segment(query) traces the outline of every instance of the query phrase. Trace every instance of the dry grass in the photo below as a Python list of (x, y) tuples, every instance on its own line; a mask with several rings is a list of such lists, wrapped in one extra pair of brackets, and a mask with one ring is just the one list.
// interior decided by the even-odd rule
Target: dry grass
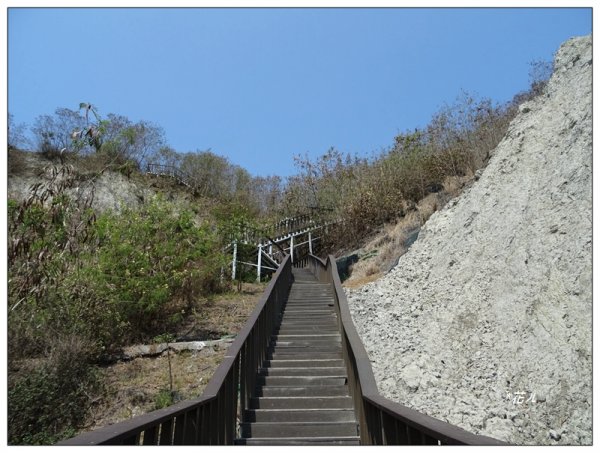
[(464, 189), (466, 185), (473, 181), (474, 176), (471, 172), (465, 176), (460, 177), (456, 176), (446, 177), (443, 182), (443, 191), (448, 197), (453, 198), (461, 194)]
[[(89, 424), (85, 431), (126, 420), (132, 417), (149, 412), (155, 409), (155, 401), (161, 390), (169, 388), (168, 356), (164, 354), (158, 357), (146, 358), (138, 358), (128, 362), (120, 362), (102, 369), (102, 378), (105, 384), (105, 392), (102, 398), (96, 401), (92, 408), (88, 418)], [(200, 396), (214, 372), (223, 359), (228, 345), (214, 348), (206, 348), (200, 351), (176, 353), (171, 353), (171, 364), (173, 376), (173, 387), (180, 399), (190, 399)]]
[(383, 273), (380, 272), (369, 276), (358, 277), (360, 276), (354, 276), (354, 275), (343, 283), (343, 286), (348, 288), (355, 289), (377, 280), (383, 276)]
[(232, 292), (214, 296), (209, 299), (199, 300), (193, 310), (193, 314), (187, 318), (178, 331), (177, 336), (183, 340), (207, 340), (221, 338), (225, 336), (234, 335), (241, 329), (266, 287), (266, 284), (243, 283), (241, 292)]
[(81, 156), (77, 155), (70, 156), (70, 160), (75, 164), (80, 174), (91, 176), (99, 175), (105, 171), (110, 165), (110, 160), (105, 154), (94, 153), (93, 154)]
[(386, 224), (379, 233), (372, 237), (363, 248), (365, 258), (361, 259), (351, 267), (351, 275), (344, 283), (344, 287), (357, 288), (375, 280), (384, 275), (396, 264), (398, 260), (408, 249), (406, 243), (410, 236), (420, 229), (431, 216), (435, 212), (445, 205), (447, 201), (459, 195), (472, 179), (472, 175), (463, 177), (447, 177), (444, 182), (442, 191), (437, 193), (431, 193), (417, 203), (405, 216), (393, 223)]
[(22, 151), (14, 149), (8, 149), (8, 158), (7, 165), (8, 175), (19, 175), (24, 173), (27, 168), (26, 161)]
[(417, 204), (416, 211), (416, 215), (419, 222), (420, 226), (424, 225), (427, 220), (431, 217), (431, 215), (439, 209), (441, 195), (438, 193), (431, 193), (424, 198)]
[[(168, 358), (166, 353), (156, 357), (144, 357), (125, 362), (119, 362), (100, 369), (105, 386), (104, 394), (94, 402), (89, 414), (87, 426), (83, 431), (92, 430), (108, 424), (116, 423), (154, 410), (156, 399), (161, 390), (169, 388)], [(195, 311), (186, 319), (177, 335), (181, 337), (208, 340), (229, 335), (236, 335), (244, 324), (264, 291), (266, 284), (255, 284), (243, 283), (242, 293), (232, 293), (216, 296), (213, 300), (199, 300)], [(222, 360), (229, 345), (225, 343), (214, 347), (208, 347), (200, 351), (170, 352), (173, 377), (173, 388), (181, 400), (199, 397)]]

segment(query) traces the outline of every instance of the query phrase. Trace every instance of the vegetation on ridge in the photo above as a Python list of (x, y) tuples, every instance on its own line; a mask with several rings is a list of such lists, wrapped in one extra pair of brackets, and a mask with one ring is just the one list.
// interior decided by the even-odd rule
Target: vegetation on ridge
[[(531, 90), (503, 106), (467, 95), (438, 112), (427, 127), (398, 135), (389, 149), (370, 158), (346, 155), (333, 148), (315, 161), (297, 157), (298, 174), (284, 184), (280, 177), (253, 177), (245, 170), (212, 152), (180, 153), (167, 146), (161, 128), (145, 121), (135, 123), (122, 116), (110, 114), (103, 120), (91, 104), (82, 104), (80, 110), (58, 109), (53, 116), (41, 115), (33, 126), (35, 148), (56, 164), (47, 167), (48, 184), (34, 184), (28, 198), (8, 202), (8, 376), (8, 437), (11, 444), (48, 444), (69, 436), (83, 424), (91, 399), (101, 386), (95, 366), (106, 353), (135, 341), (147, 340), (174, 329), (197, 297), (221, 291), (220, 269), (226, 261), (222, 247), (239, 232), (240, 223), (260, 228), (277, 218), (312, 209), (326, 218), (340, 220), (325, 240), (326, 252), (358, 245), (375, 229), (408, 213), (429, 194), (441, 191), (449, 178), (471, 176), (484, 166), (522, 101), (541, 92), (549, 71), (534, 74)], [(97, 175), (112, 169), (134, 178), (149, 163), (172, 165), (194, 178), (194, 203), (211, 207), (200, 222), (189, 206), (176, 208), (159, 197), (136, 209), (124, 205), (120, 212), (94, 212), (91, 198), (68, 195), (81, 177), (73, 167), (86, 168)], [(9, 115), (9, 175), (17, 175), (22, 169), (16, 149), (25, 145), (24, 125), (15, 125)]]

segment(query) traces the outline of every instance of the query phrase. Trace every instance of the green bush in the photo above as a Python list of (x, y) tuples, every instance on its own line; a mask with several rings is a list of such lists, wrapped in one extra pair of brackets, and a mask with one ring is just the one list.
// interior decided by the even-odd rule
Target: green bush
[(206, 225), (196, 226), (189, 211), (175, 213), (167, 203), (158, 198), (138, 209), (124, 208), (121, 213), (107, 213), (100, 216), (97, 221), (98, 246), (82, 271), (95, 286), (96, 292), (104, 295), (106, 306), (118, 314), (120, 320), (126, 323), (128, 336), (134, 338), (166, 330), (173, 323), (177, 321), (179, 313), (193, 302), (196, 297), (216, 289), (219, 285), (220, 267), (222, 263), (217, 237)]
[(55, 195), (48, 207), (42, 202), (46, 192), (40, 192), (39, 199), (20, 203), (9, 201), (9, 350), (12, 356), (27, 356), (41, 353), (51, 331), (74, 334), (91, 339), (101, 352), (103, 348), (117, 346), (126, 339), (140, 339), (157, 332), (163, 332), (181, 318), (181, 313), (199, 296), (219, 290), (222, 259), (218, 237), (206, 224), (196, 226), (189, 211), (174, 212), (172, 207), (158, 198), (138, 209), (125, 208), (119, 213), (108, 212), (96, 218), (95, 214), (66, 196), (63, 191), (54, 191)]
[(100, 383), (96, 369), (88, 364), (90, 346), (86, 341), (74, 336), (57, 338), (46, 359), (36, 366), (9, 379), (8, 394), (8, 444), (47, 445), (72, 436), (84, 423), (91, 395), (98, 393)]
[(98, 216), (84, 203), (65, 194), (71, 176), (64, 168), (49, 170), (56, 177), (48, 186), (36, 185), (26, 201), (9, 200), (8, 207), (8, 268), (9, 437), (11, 444), (47, 444), (69, 436), (84, 423), (89, 403), (98, 383), (93, 364), (108, 350), (122, 346), (129, 340), (139, 340), (167, 330), (182, 319), (182, 313), (198, 296), (219, 289), (222, 258), (218, 237), (207, 225), (195, 226), (190, 211), (177, 212), (161, 199), (155, 199), (141, 209), (124, 208), (121, 213), (106, 213)]
[[(78, 304), (82, 304), (82, 309), (95, 302), (78, 294), (84, 293), (81, 282), (74, 286), (69, 278), (81, 265), (80, 254), (92, 243), (94, 234), (94, 215), (87, 204), (67, 197), (65, 190), (73, 183), (72, 169), (67, 166), (46, 169), (53, 179), (46, 185), (40, 183), (33, 186), (31, 196), (24, 201), (8, 200), (8, 251), (9, 265), (8, 269), (9, 335), (9, 359), (42, 354), (49, 339), (58, 332), (70, 334), (76, 332), (84, 337), (86, 328), (80, 322)], [(104, 311), (98, 310), (98, 316), (104, 316)], [(102, 324), (94, 321), (91, 325)]]

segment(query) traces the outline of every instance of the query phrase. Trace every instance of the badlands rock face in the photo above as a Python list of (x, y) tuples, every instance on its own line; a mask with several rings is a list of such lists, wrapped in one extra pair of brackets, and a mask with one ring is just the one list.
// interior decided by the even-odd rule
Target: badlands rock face
[(562, 45), (555, 57), (555, 71), (543, 95), (520, 106), (520, 111), (477, 183), (430, 218), (413, 246), (384, 278), (356, 290), (347, 290), (353, 318), (371, 359), (380, 392), (388, 398), (465, 429), (516, 444), (592, 444), (592, 40), (589, 36), (571, 39)]

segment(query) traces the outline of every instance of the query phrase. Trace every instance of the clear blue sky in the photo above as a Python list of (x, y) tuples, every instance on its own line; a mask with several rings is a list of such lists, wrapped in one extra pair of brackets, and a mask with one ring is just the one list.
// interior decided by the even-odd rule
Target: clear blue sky
[(32, 124), (37, 115), (53, 113), (58, 106), (76, 109), (81, 101), (96, 104), (101, 114), (119, 113), (135, 121), (145, 119), (164, 127), (168, 143), (178, 151), (210, 149), (257, 175), (278, 174), (284, 177), (294, 173), (293, 155), (308, 153), (314, 158), (333, 146), (342, 151), (366, 155), (390, 146), (397, 133), (425, 125), (444, 102), (450, 103), (464, 90), (502, 102), (527, 87), (530, 61), (550, 58), (561, 43), (570, 37), (592, 33), (592, 9), (60, 9), (10, 8), (8, 13), (8, 109), (17, 123)]

